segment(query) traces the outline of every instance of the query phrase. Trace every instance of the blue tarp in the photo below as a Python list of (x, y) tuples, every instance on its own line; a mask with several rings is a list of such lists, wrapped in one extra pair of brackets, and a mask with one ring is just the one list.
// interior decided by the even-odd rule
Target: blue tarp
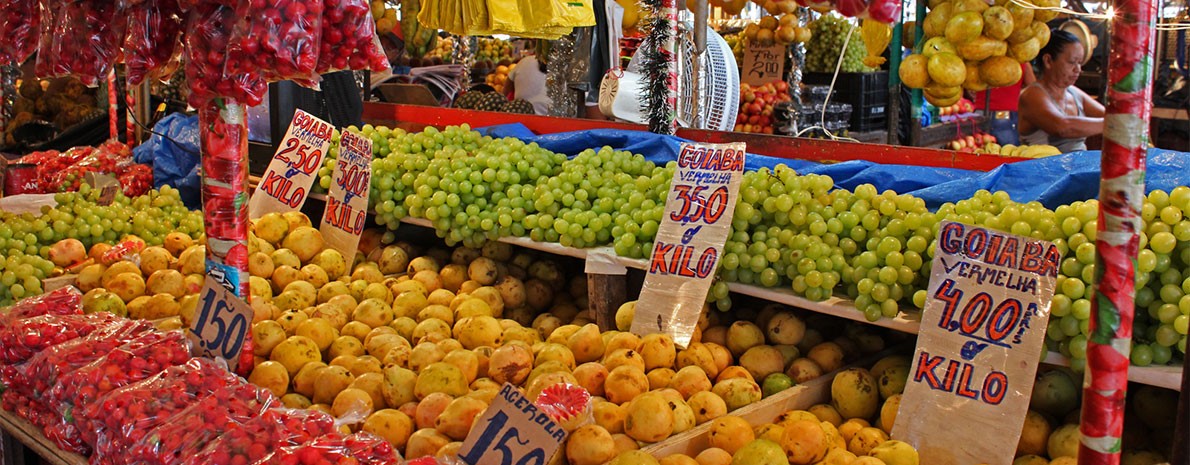
[[(1003, 165), (989, 172), (944, 168), (881, 164), (864, 161), (851, 161), (833, 164), (823, 164), (802, 160), (785, 159), (749, 154), (746, 167), (751, 170), (783, 163), (801, 173), (830, 175), (838, 188), (851, 189), (866, 182), (882, 190), (888, 189), (922, 198), (930, 208), (971, 197), (977, 190), (1006, 191), (1015, 200), (1022, 203), (1037, 200), (1049, 208), (1097, 197), (1098, 190), (1100, 151), (1085, 151)], [(535, 142), (547, 149), (572, 156), (586, 149), (606, 146), (641, 154), (655, 163), (663, 164), (676, 158), (682, 138), (635, 131), (605, 129), (536, 135), (519, 123), (478, 129), (483, 133), (497, 137), (514, 137), (530, 142)], [(1147, 190), (1170, 190), (1175, 187), (1190, 185), (1190, 153), (1153, 149), (1148, 153)]]
[(185, 115), (181, 113), (173, 113), (160, 120), (153, 128), (154, 134), (145, 142), (137, 146), (133, 151), (135, 159), (138, 163), (153, 165), (154, 188), (159, 188), (165, 185), (169, 185), (179, 189), (181, 200), (191, 209), (199, 208), (200, 204), (199, 154), (198, 117)]

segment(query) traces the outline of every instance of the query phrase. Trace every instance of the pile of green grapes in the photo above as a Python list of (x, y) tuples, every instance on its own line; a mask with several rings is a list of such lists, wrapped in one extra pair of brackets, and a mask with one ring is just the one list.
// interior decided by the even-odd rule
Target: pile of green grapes
[(806, 69), (811, 72), (833, 73), (836, 68), (842, 47), (850, 31), (855, 30), (849, 39), (841, 68), (841, 72), (869, 72), (875, 70), (863, 65), (863, 59), (866, 55), (864, 40), (852, 20), (832, 12), (821, 16), (809, 24), (813, 35), (806, 46)]

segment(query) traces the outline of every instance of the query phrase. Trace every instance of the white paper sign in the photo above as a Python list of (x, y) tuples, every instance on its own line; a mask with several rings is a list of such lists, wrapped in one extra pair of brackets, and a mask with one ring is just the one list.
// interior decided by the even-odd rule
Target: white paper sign
[(237, 364), (253, 318), (253, 312), (248, 303), (231, 292), (215, 277), (208, 275), (205, 280), (203, 288), (199, 295), (199, 299), (194, 318), (189, 327), (189, 333), (195, 343), (193, 351), (195, 355), (223, 358), (233, 366)]
[(271, 162), (249, 202), (249, 218), (259, 218), (268, 213), (277, 212), (297, 211), (301, 209), (323, 163), (323, 158), (329, 147), (334, 128), (328, 123), (299, 109), (295, 111), (294, 117)]
[(891, 436), (917, 447), (922, 463), (941, 465), (1010, 465), (1025, 417), (1044, 340), (1061, 257), (1058, 248), (1050, 242), (952, 222), (941, 223), (921, 327), (909, 377)]
[(666, 205), (666, 211), (658, 230), (650, 258), (644, 285), (639, 298), (631, 331), (640, 335), (663, 333), (671, 335), (679, 347), (687, 347), (700, 316), (727, 238), (732, 230), (732, 221), (746, 157), (746, 145), (742, 143), (718, 144), (687, 144), (682, 145)]
[(499, 394), (481, 417), (477, 419), (459, 451), (460, 460), (470, 465), (544, 465), (549, 464), (567, 437), (567, 432), (544, 412), (539, 409), (515, 387), (507, 383), (502, 386)]
[(339, 251), (346, 260), (349, 270), (351, 268), (366, 221), (370, 185), (372, 150), (372, 140), (351, 131), (343, 131), (341, 135), (339, 154), (332, 178), (332, 182), (323, 215), (320, 231), (327, 246)]

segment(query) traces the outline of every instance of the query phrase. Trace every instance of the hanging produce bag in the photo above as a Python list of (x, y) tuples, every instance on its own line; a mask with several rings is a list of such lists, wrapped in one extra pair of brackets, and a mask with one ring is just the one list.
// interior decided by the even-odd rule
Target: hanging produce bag
[(550, 8), (552, 12), (552, 18), (548, 26), (572, 28), (594, 26), (596, 23), (594, 11), (590, 0), (549, 0)]
[(902, 4), (900, 0), (871, 0), (866, 13), (866, 18), (872, 19), (887, 24), (891, 24), (900, 20)]
[(260, 104), (267, 89), (267, 82), (256, 73), (225, 73), (225, 58), (236, 17), (234, 9), (215, 3), (203, 2), (195, 4), (187, 19), (186, 30), (186, 77), (191, 89), (188, 101), (193, 108), (207, 108), (210, 101), (218, 97), (231, 98), (251, 106)]
[(177, 0), (147, 0), (126, 3), (124, 12), (128, 19), (128, 24), (124, 44), (125, 60), (129, 85), (140, 85), (147, 78), (166, 80), (175, 72), (180, 63), (182, 22), (182, 10)]
[(36, 50), (39, 37), (40, 14), (37, 0), (0, 0), (0, 32), (6, 40), (0, 41), (0, 64), (19, 65), (27, 60)]
[(484, 0), (462, 0), (464, 29), (467, 35), (491, 35), (491, 28), (490, 19), (487, 7), (487, 2)]
[(56, 64), (61, 73), (75, 76), (88, 86), (93, 87), (106, 80), (121, 52), (127, 20), (126, 16), (120, 13), (116, 2), (109, 0), (66, 0), (54, 3), (53, 7), (59, 9), (55, 23), (56, 44), (53, 50), (57, 52)]
[[(530, 17), (527, 13), (523, 16), (520, 10), (520, 6), (521, 1), (513, 2), (506, 0), (487, 0), (487, 9), (489, 13), (490, 23), (491, 28), (494, 33), (518, 33), (526, 30), (524, 18)], [(423, 12), (425, 9), (425, 5), (423, 5)]]
[(376, 34), (375, 25), (367, 0), (325, 0), (325, 11), (321, 24), (322, 30), (316, 72), (320, 74), (342, 70), (369, 70), (375, 72), (382, 72), (390, 69), (389, 62)]
[(59, 13), (59, 4), (52, 0), (38, 0), (39, 18), (37, 53), (35, 64), (35, 75), (40, 78), (48, 78), (57, 77), (66, 73), (59, 67), (58, 60), (60, 53), (56, 48), (58, 44), (55, 33), (55, 28)]
[(887, 48), (891, 39), (892, 29), (891, 25), (879, 21), (874, 19), (869, 18), (861, 20), (861, 35), (863, 39), (867, 54), (863, 61), (865, 66), (877, 68), (884, 64), (886, 60), (882, 55)]
[(318, 63), (319, 42), (322, 31), (321, 24), (324, 6), (323, 0), (240, 0), (235, 10), (235, 16), (239, 18), (232, 33), (228, 47), (224, 74), (231, 75), (257, 73), (267, 81), (293, 80), (308, 86), (314, 86), (317, 81), (316, 67)]

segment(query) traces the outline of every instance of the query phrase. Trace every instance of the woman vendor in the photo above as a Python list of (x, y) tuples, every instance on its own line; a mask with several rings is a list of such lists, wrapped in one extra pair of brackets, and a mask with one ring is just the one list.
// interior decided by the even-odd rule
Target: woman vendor
[(1086, 51), (1083, 44), (1073, 35), (1066, 31), (1054, 30), (1048, 43), (1039, 53), (1035, 61), (1038, 72), (1038, 80), (1024, 89), (1020, 95), (1019, 116), (1019, 129), (1022, 144), (1035, 145), (1052, 144), (1063, 153), (1086, 150), (1086, 137), (1103, 133), (1105, 108), (1099, 102), (1074, 85), (1080, 74)]

